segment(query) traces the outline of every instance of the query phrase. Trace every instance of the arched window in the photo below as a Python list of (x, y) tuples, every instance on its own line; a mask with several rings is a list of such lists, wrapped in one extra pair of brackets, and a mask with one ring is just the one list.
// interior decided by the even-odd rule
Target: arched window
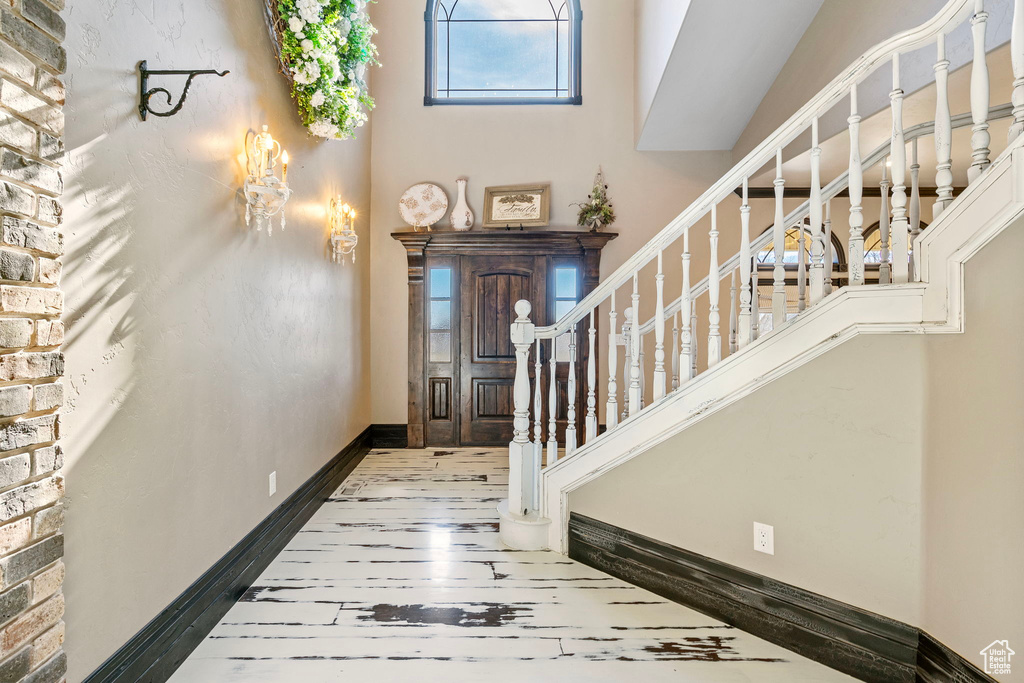
[(428, 0), (425, 16), (426, 26), (426, 79), (424, 104), (581, 104), (580, 68), (582, 14), (578, 0)]
[[(798, 262), (800, 228), (795, 226), (786, 230), (785, 237), (785, 251), (783, 259), (783, 263), (788, 266), (796, 266)], [(841, 242), (834, 233), (831, 237), (832, 249), (832, 263), (841, 269), (845, 266), (845, 257)], [(757, 254), (757, 263), (762, 264), (767, 263), (774, 264), (774, 244), (770, 242)], [(812, 236), (807, 228), (803, 226), (804, 236), (804, 263), (809, 265), (811, 261), (810, 256), (812, 245)], [(770, 226), (767, 230), (773, 230)]]
[[(881, 263), (881, 236), (879, 223), (877, 221), (863, 232), (864, 244), (864, 263), (877, 265)], [(891, 232), (889, 249), (890, 247), (889, 260), (891, 261), (892, 255)], [(920, 225), (922, 231), (928, 226), (923, 220)]]

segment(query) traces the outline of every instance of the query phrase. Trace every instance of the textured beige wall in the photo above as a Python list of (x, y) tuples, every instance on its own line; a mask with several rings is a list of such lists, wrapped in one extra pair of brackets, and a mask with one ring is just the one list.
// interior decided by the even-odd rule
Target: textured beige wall
[[(570, 510), (889, 616), (913, 622), (919, 614), (920, 576), (920, 503), (923, 358), (921, 337), (860, 337), (811, 362), (569, 495)], [(754, 552), (752, 523), (756, 521), (775, 526), (775, 556)], [(868, 399), (883, 392), (887, 394), (884, 423), (879, 421), (880, 403)]]
[[(368, 424), (369, 128), (355, 142), (313, 140), (300, 126), (262, 21), (262, 2), (126, 2), (119, 0), (68, 0), (67, 209), (67, 403), (64, 430), (68, 438), (67, 613), (70, 681), (79, 681), (156, 614)], [(295, 192), (287, 208), (288, 228), (269, 236), (246, 229), (240, 195), (242, 138), (247, 129), (267, 122), (293, 156), (288, 178)], [(145, 57), (152, 68), (230, 68), (230, 76), (197, 78), (180, 115), (139, 121), (137, 61)], [(325, 255), (325, 204), (336, 191), (362, 212), (358, 267), (332, 265)], [(268, 498), (268, 474), (277, 470), (278, 493)]]
[[(1024, 360), (1020, 352), (1020, 341), (1024, 336), (1024, 292), (1008, 274), (1018, 271), (1020, 254), (1024, 252), (1024, 221), (1019, 221), (966, 264), (966, 333), (929, 339), (926, 401), (928, 429), (925, 434), (924, 503), (925, 510), (923, 580), (926, 601), (921, 627), (981, 667), (980, 650), (996, 639), (1008, 639), (1012, 648), (1021, 654), (1024, 635), (1024, 462)], [(998, 679), (1024, 682), (1024, 665), (1019, 654), (1012, 663), (1015, 674)]]
[[(634, 8), (630, 0), (583, 0), (583, 106), (573, 107), (423, 106), (423, 3), (419, 0), (389, 0), (374, 7), (378, 25), (385, 28), (377, 38), (384, 66), (375, 74), (374, 95), (379, 105), (374, 115), (372, 194), (373, 401), (373, 423), (405, 423), (407, 419), (407, 284), (405, 251), (388, 234), (406, 228), (397, 211), (398, 198), (409, 185), (426, 180), (438, 182), (455, 202), (455, 179), (461, 175), (469, 177), (469, 202), (480, 226), (484, 186), (541, 181), (552, 182), (552, 226), (575, 226), (576, 209), (568, 205), (587, 197), (597, 165), (603, 165), (619, 219), (613, 229), (622, 235), (606, 248), (602, 271), (610, 273), (721, 175), (729, 166), (729, 153), (641, 153), (633, 150)], [(645, 291), (645, 301), (653, 300), (652, 291)], [(671, 262), (678, 272), (677, 256)]]

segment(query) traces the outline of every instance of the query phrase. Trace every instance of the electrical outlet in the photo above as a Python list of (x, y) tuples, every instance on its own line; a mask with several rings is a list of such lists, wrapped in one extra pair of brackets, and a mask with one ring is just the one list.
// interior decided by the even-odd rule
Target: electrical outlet
[(276, 471), (272, 471), (269, 476), (269, 496), (273, 496), (276, 492), (277, 486), (277, 476)]
[(765, 554), (774, 555), (774, 530), (773, 526), (761, 523), (754, 522), (754, 549)]

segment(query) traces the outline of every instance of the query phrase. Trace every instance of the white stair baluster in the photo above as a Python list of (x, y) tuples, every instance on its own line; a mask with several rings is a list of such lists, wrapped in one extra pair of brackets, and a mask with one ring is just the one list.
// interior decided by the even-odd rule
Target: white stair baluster
[(990, 93), (989, 74), (986, 58), (986, 30), (988, 14), (984, 9), (984, 0), (975, 0), (975, 12), (971, 19), (971, 26), (974, 49), (970, 86), (972, 119), (973, 123), (971, 140), (972, 152), (972, 163), (968, 171), (968, 182), (974, 182), (990, 164), (989, 155), (990, 135), (988, 131), (989, 126), (988, 122)]
[(539, 500), (534, 498), (535, 483), (539, 474), (539, 463), (534, 462), (535, 451), (529, 440), (530, 421), (529, 417), (530, 385), (528, 372), (530, 348), (535, 340), (535, 328), (529, 317), (533, 307), (527, 300), (518, 300), (514, 307), (517, 317), (510, 327), (510, 333), (516, 356), (516, 369), (513, 387), (514, 416), (513, 425), (513, 439), (509, 445), (509, 512), (518, 515), (526, 515), (537, 510)]
[(933, 221), (937, 218), (953, 199), (951, 149), (952, 124), (948, 99), (948, 74), (950, 62), (945, 57), (945, 34), (939, 33), (937, 40), (937, 61), (934, 67), (936, 78), (936, 108), (934, 128), (934, 140), (936, 159), (936, 189), (937, 198), (933, 206)]
[(630, 368), (629, 401), (629, 416), (637, 413), (641, 408), (641, 400), (642, 392), (641, 385), (640, 342), (639, 294), (638, 287), (638, 273), (634, 271), (633, 280), (633, 291), (632, 296), (630, 335), (631, 335), (630, 348), (631, 355)]
[(1014, 0), (1014, 7), (1011, 32), (1011, 59), (1014, 78), (1011, 100), (1013, 108), (1014, 121), (1009, 129), (1008, 140), (1012, 143), (1024, 129), (1024, 0)]
[(544, 447), (543, 438), (543, 404), (542, 399), (543, 391), (542, 387), (543, 383), (542, 371), (543, 367), (541, 358), (542, 354), (542, 348), (541, 339), (536, 339), (535, 362), (534, 421), (534, 443), (535, 459), (537, 463), (542, 463)]
[(656, 295), (655, 342), (655, 357), (653, 381), (653, 403), (657, 403), (666, 394), (665, 349), (664, 340), (665, 334), (664, 285), (665, 276), (663, 270), (663, 256), (660, 250), (657, 257)]
[(785, 234), (784, 219), (785, 215), (783, 203), (785, 181), (782, 176), (782, 151), (780, 147), (776, 155), (775, 204), (775, 220), (773, 230), (774, 260), (773, 281), (773, 328), (777, 330), (786, 320), (787, 309), (784, 260), (785, 254)]
[(692, 301), (691, 304), (691, 316), (690, 316), (691, 328), (693, 330), (690, 361), (691, 367), (691, 377), (696, 377), (697, 373), (698, 344), (696, 334), (697, 324), (696, 301)]
[(617, 373), (618, 341), (618, 333), (616, 328), (615, 291), (613, 290), (610, 296), (608, 353), (608, 383), (606, 409), (606, 427), (609, 432), (618, 425)]
[(549, 404), (548, 408), (549, 416), (549, 436), (547, 444), (547, 451), (546, 462), (547, 466), (551, 466), (557, 462), (558, 458), (557, 429), (557, 358), (557, 338), (552, 338), (551, 349), (549, 387)]
[[(646, 404), (646, 368), (644, 346), (644, 338), (641, 336), (639, 340), (639, 356), (640, 378), (640, 390), (639, 394), (640, 400), (640, 410), (643, 410)], [(637, 326), (639, 329), (640, 325), (638, 322)]]
[(585, 443), (588, 443), (597, 436), (597, 391), (596, 386), (597, 380), (596, 373), (597, 351), (596, 340), (597, 336), (596, 321), (597, 308), (591, 310), (590, 317), (590, 326), (588, 331), (589, 341), (589, 352), (587, 366), (588, 389), (587, 398), (587, 410), (585, 428)]
[(719, 310), (720, 292), (720, 279), (718, 251), (719, 233), (717, 229), (717, 206), (713, 204), (711, 208), (711, 228), (709, 233), (710, 253), (709, 275), (708, 280), (709, 310), (709, 329), (707, 357), (709, 370), (721, 360), (720, 316)]
[(918, 161), (918, 140), (916, 137), (912, 143), (912, 162), (910, 167), (911, 183), (911, 190), (909, 212), (909, 240), (908, 244), (909, 254), (909, 275), (910, 281), (916, 280), (916, 268), (914, 264), (914, 239), (921, 233), (921, 203), (919, 178), (920, 172), (920, 165)]
[(825, 201), (824, 242), (825, 247), (824, 260), (824, 271), (825, 269), (824, 291), (825, 297), (833, 292), (833, 272), (834, 250), (832, 242), (831, 203), (831, 199)]
[(756, 261), (752, 264), (750, 285), (751, 291), (751, 331), (750, 338), (751, 342), (756, 341), (759, 335), (760, 316), (759, 274)]
[(680, 385), (680, 377), (679, 373), (680, 367), (679, 360), (680, 356), (679, 317), (679, 311), (673, 312), (673, 335), (672, 358), (672, 367), (671, 390), (676, 391)]
[(807, 248), (806, 244), (807, 230), (804, 224), (800, 223), (794, 228), (798, 231), (797, 244), (797, 284), (798, 296), (797, 309), (799, 313), (806, 309), (807, 293), (807, 270), (806, 266), (807, 256)]
[(738, 323), (738, 295), (736, 277), (736, 270), (731, 270), (730, 281), (730, 310), (729, 333), (729, 351), (730, 355), (735, 353), (738, 349), (737, 333)]
[(577, 448), (576, 405), (577, 396), (576, 391), (577, 380), (576, 373), (576, 358), (577, 342), (576, 326), (574, 325), (570, 328), (569, 347), (569, 361), (567, 377), (567, 424), (565, 438), (565, 457), (572, 455)]
[(810, 272), (809, 305), (813, 306), (824, 297), (824, 258), (825, 248), (823, 238), (821, 180), (820, 176), (822, 151), (819, 145), (819, 128), (818, 117), (812, 119), (812, 133), (810, 205)]
[(849, 246), (848, 282), (850, 286), (864, 284), (864, 253), (862, 200), (863, 194), (863, 173), (860, 146), (859, 132), (861, 118), (858, 112), (857, 91), (857, 84), (853, 83), (850, 93), (851, 114), (848, 119), (850, 140), (849, 180), (850, 214), (849, 223), (850, 227)]
[(691, 298), (690, 273), (689, 230), (684, 231), (684, 248), (682, 256), (682, 288), (680, 304), (680, 311), (682, 327), (681, 333), (680, 365), (682, 374), (681, 379), (681, 384), (693, 378), (695, 374), (692, 369), (693, 345), (696, 330), (691, 320), (690, 313), (692, 303)]
[(904, 134), (902, 113), (904, 93), (900, 86), (900, 64), (899, 53), (895, 53), (892, 60), (893, 72), (893, 89), (890, 94), (892, 114), (892, 127), (891, 150), (893, 187), (892, 192), (892, 219), (890, 240), (892, 255), (892, 263), (891, 278), (893, 283), (905, 283), (909, 281), (908, 255), (909, 224), (907, 218), (906, 167), (906, 147)]
[(752, 341), (751, 300), (751, 255), (749, 226), (751, 209), (748, 200), (748, 179), (744, 177), (742, 189), (743, 195), (740, 211), (741, 217), (740, 274), (740, 284), (737, 348), (742, 348)]
[(622, 422), (629, 416), (629, 402), (633, 354), (632, 353), (632, 327), (633, 311), (631, 307), (624, 310), (624, 318), (622, 330), (622, 335), (624, 350), (623, 377), (622, 383), (623, 387), (623, 395), (621, 417)]
[(891, 284), (891, 266), (889, 262), (889, 239), (890, 235), (888, 194), (889, 182), (887, 177), (888, 159), (884, 159), (882, 169), (882, 179), (880, 183), (880, 203), (879, 226), (880, 248), (879, 284)]

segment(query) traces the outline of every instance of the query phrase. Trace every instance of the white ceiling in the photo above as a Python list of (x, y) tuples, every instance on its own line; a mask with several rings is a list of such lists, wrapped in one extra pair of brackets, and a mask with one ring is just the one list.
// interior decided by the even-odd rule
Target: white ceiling
[(821, 0), (691, 0), (638, 140), (637, 149), (647, 151), (731, 150), (822, 4)]

